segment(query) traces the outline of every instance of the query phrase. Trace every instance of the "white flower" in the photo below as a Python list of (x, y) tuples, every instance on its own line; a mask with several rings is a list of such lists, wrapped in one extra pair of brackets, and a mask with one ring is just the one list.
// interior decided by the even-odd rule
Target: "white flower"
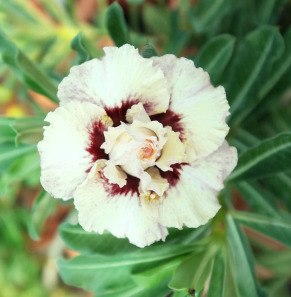
[(223, 182), (238, 162), (236, 148), (229, 147), (225, 139), (229, 129), (225, 121), (229, 108), (223, 87), (214, 88), (210, 83), (209, 75), (199, 68), (195, 67), (192, 61), (170, 55), (148, 59), (143, 59), (131, 45), (125, 45), (120, 48), (112, 47), (104, 48), (105, 57), (100, 60), (94, 59), (71, 69), (69, 76), (64, 79), (59, 86), (58, 96), (60, 100), (60, 107), (48, 114), (45, 120), (51, 123), (45, 128), (44, 139), (38, 146), (41, 159), (41, 184), (52, 196), (66, 200), (74, 197), (74, 202), (79, 214), (79, 222), (86, 231), (95, 231), (101, 233), (107, 228), (115, 237), (128, 237), (131, 243), (143, 247), (166, 237), (168, 233), (167, 227), (182, 228), (183, 224), (189, 227), (197, 227), (204, 224), (216, 214), (220, 207), (216, 197), (218, 192), (224, 187)]

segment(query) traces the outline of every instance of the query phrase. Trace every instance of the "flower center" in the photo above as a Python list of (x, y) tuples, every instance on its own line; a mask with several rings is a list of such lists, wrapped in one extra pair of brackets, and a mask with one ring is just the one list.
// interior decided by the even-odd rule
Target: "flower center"
[(152, 140), (148, 139), (145, 140), (145, 144), (144, 146), (140, 148), (139, 153), (139, 157), (141, 161), (149, 161), (153, 159), (156, 160), (159, 155), (158, 152), (157, 144), (154, 144), (154, 142)]
[[(127, 113), (127, 119), (128, 123), (121, 122), (121, 125), (117, 127), (111, 127), (104, 133), (105, 141), (101, 146), (109, 156), (109, 161), (106, 162), (106, 166), (103, 171), (105, 176), (111, 183), (115, 183), (122, 187), (126, 185), (127, 174), (140, 179), (139, 189), (140, 193), (145, 193), (151, 200), (158, 199), (168, 189), (169, 184), (166, 179), (161, 177), (159, 170), (166, 171), (173, 170), (170, 166), (171, 164), (180, 163), (184, 156), (185, 151), (184, 146), (179, 139), (179, 133), (173, 132), (171, 128), (167, 128), (157, 121), (151, 121), (141, 104), (132, 106)], [(179, 156), (176, 156), (174, 146), (180, 147)]]

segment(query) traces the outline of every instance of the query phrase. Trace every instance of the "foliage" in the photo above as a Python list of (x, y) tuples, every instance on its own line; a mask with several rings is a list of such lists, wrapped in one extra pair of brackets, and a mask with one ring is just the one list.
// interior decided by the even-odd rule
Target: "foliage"
[[(168, 296), (181, 297), (197, 296), (218, 297), (258, 297), (289, 296), (290, 281), (291, 239), (291, 95), (291, 4), (290, 0), (226, 0), (200, 0), (193, 6), (192, 1), (182, 0), (178, 7), (169, 7), (164, 0), (155, 5), (145, 1), (128, 0), (126, 6), (115, 2), (109, 6), (100, 4), (91, 24), (78, 20), (69, 0), (62, 6), (53, 1), (39, 1), (50, 14), (50, 18), (40, 18), (34, 8), (25, 1), (1, 1), (0, 8), (6, 15), (0, 14), (3, 29), (0, 33), (0, 72), (1, 82), (0, 95), (9, 97), (10, 91), (28, 105), (32, 116), (19, 119), (5, 116), (0, 116), (0, 191), (1, 203), (0, 220), (4, 225), (0, 245), (1, 267), (11, 267), (9, 276), (1, 274), (0, 281), (1, 289), (6, 282), (18, 283), (20, 288), (27, 281), (31, 289), (22, 293), (18, 291), (4, 296), (45, 296), (40, 285), (29, 281), (40, 272), (35, 259), (31, 254), (27, 260), (22, 245), (23, 239), (21, 233), (24, 225), (28, 225), (29, 235), (34, 239), (41, 238), (46, 219), (54, 213), (63, 202), (52, 199), (48, 193), (40, 190), (39, 180), (40, 168), (36, 145), (42, 137), (45, 111), (33, 101), (26, 88), (30, 89), (45, 96), (55, 103), (58, 83), (71, 66), (102, 56), (102, 47), (97, 41), (110, 37), (117, 47), (129, 42), (140, 49), (140, 54), (146, 58), (169, 53), (192, 59), (196, 65), (208, 71), (212, 84), (224, 86), (231, 107), (228, 119), (230, 130), (227, 140), (239, 150), (238, 166), (227, 180), (219, 198), (222, 208), (214, 219), (207, 224), (196, 229), (171, 230), (165, 243), (156, 243), (141, 250), (124, 239), (118, 239), (107, 233), (102, 235), (85, 232), (80, 226), (66, 222), (60, 225), (59, 233), (66, 247), (81, 254), (73, 259), (58, 259), (58, 267), (60, 276), (66, 284), (85, 289), (101, 297), (164, 297)], [(39, 192), (29, 216), (17, 203), (17, 192), (23, 187)], [(16, 262), (27, 261), (27, 279), (11, 279), (13, 271), (22, 271)], [(4, 245), (17, 254), (14, 261), (6, 258), (7, 250)], [(271, 272), (271, 276), (264, 279), (264, 274), (258, 276), (259, 267)], [(36, 32), (31, 39), (28, 33), (37, 26), (42, 34)], [(12, 26), (19, 27), (19, 31), (12, 30)]]

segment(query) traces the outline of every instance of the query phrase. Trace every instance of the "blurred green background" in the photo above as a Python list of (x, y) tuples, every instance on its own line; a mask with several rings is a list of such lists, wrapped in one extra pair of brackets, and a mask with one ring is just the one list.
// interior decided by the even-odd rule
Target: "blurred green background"
[[(260, 141), (283, 132), (290, 132), (291, 124), (291, 0), (168, 0), (136, 0), (118, 1), (90, 0), (0, 0), (1, 47), (6, 38), (14, 42), (5, 49), (0, 48), (0, 254), (0, 297), (27, 297), (36, 296), (49, 297), (94, 296), (83, 291), (66, 285), (60, 280), (55, 263), (56, 259), (64, 255), (69, 258), (77, 255), (65, 247), (57, 232), (59, 224), (65, 220), (76, 221), (72, 203), (57, 202), (41, 189), (39, 182), (40, 171), (38, 154), (35, 145), (42, 132), (42, 120), (47, 112), (55, 109), (57, 105), (54, 88), (68, 72), (71, 67), (94, 57), (99, 58), (103, 56), (102, 48), (130, 42), (145, 56), (171, 54), (190, 59), (210, 73), (212, 84), (225, 86), (233, 114), (229, 120), (231, 130), (228, 141), (242, 153)], [(291, 198), (291, 175), (285, 170), (277, 171), (275, 176), (259, 178), (250, 183), (242, 182), (228, 188), (224, 204), (240, 211), (252, 211), (259, 214), (283, 218), (290, 222)], [(270, 297), (282, 297), (291, 296), (291, 252), (285, 243), (290, 242), (291, 238), (280, 240), (265, 236), (250, 228), (244, 228), (256, 258), (255, 269), (259, 281), (267, 290)], [(51, 91), (47, 93), (42, 90), (41, 81), (38, 85), (27, 77), (27, 68), (32, 69), (28, 61), (19, 54), (18, 48), (43, 72), (35, 72), (40, 79), (48, 77), (51, 82)], [(34, 116), (31, 122), (21, 119)], [(18, 56), (18, 66), (13, 59)], [(112, 25), (116, 21), (120, 26)]]

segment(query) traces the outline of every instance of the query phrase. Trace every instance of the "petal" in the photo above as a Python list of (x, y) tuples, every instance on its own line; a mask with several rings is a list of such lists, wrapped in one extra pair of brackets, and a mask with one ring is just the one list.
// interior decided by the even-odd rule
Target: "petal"
[(160, 239), (164, 240), (168, 233), (166, 228), (153, 221), (148, 214), (144, 211), (140, 205), (138, 195), (129, 193), (117, 195), (112, 190), (111, 185), (102, 173), (106, 160), (98, 160), (90, 172), (85, 182), (79, 186), (76, 192), (74, 200), (75, 206), (79, 213), (79, 222), (84, 229), (89, 232), (94, 231), (102, 234), (105, 229), (112, 233), (116, 237), (121, 238), (128, 237), (130, 242), (140, 247), (147, 246)]
[(157, 195), (162, 196), (167, 189), (169, 188), (169, 184), (167, 180), (166, 179), (161, 177), (159, 170), (155, 167), (152, 167), (146, 170), (146, 172), (150, 175), (151, 179), (151, 181), (147, 187), (147, 189), (146, 193), (141, 193), (141, 195), (150, 194), (148, 193), (152, 191), (155, 192)]
[[(146, 123), (146, 124), (139, 121), (135, 121), (130, 125), (130, 129), (132, 130), (136, 129), (137, 132), (141, 130), (142, 129), (148, 129), (154, 132), (153, 136), (154, 135), (156, 135), (158, 139), (158, 148), (161, 149), (162, 149), (167, 140), (167, 130), (162, 124), (157, 121), (153, 121)], [(133, 136), (133, 132), (131, 135)]]
[(185, 151), (185, 146), (181, 141), (179, 138), (179, 132), (176, 132), (172, 131), (172, 128), (168, 126), (167, 129), (167, 141), (163, 147), (162, 154), (160, 158), (156, 161), (156, 165), (162, 170), (164, 171), (173, 170), (170, 166), (177, 163), (181, 163), (185, 160), (186, 156)]
[(132, 105), (140, 102), (144, 104), (148, 113), (152, 114), (165, 112), (168, 108), (169, 104), (169, 93), (168, 95), (166, 80), (163, 73), (158, 66), (152, 67), (153, 61), (141, 57), (138, 52), (133, 46), (126, 44), (119, 48), (115, 47), (104, 47), (105, 56), (100, 60), (94, 59), (77, 66), (71, 68), (69, 76), (64, 79), (59, 86), (58, 92), (58, 96), (62, 104), (69, 101), (75, 100), (85, 102), (97, 103), (100, 106), (104, 107), (111, 117), (110, 109), (120, 107), (125, 103), (132, 102)]
[(206, 223), (210, 219), (214, 217), (220, 207), (216, 197), (219, 191), (224, 187), (223, 182), (237, 164), (237, 153), (235, 148), (230, 146), (225, 142), (218, 150), (205, 158), (202, 158), (188, 165), (184, 165), (180, 171), (179, 180), (176, 185), (169, 188), (162, 197), (153, 201), (142, 199), (142, 206), (160, 223), (165, 226), (170, 227), (182, 228), (183, 224), (189, 227), (197, 227)]
[(103, 148), (108, 155), (116, 143), (117, 139), (125, 130), (123, 126), (121, 125), (117, 127), (109, 127), (107, 131), (104, 132), (105, 141), (101, 146), (102, 150)]
[(41, 161), (41, 183), (45, 190), (49, 192), (52, 196), (66, 200), (72, 198), (77, 186), (83, 182), (88, 174), (88, 170), (93, 164), (93, 158), (88, 147), (90, 146), (92, 130), (95, 126), (94, 134), (99, 132), (102, 134), (95, 137), (103, 137), (103, 130), (107, 128), (112, 122), (104, 110), (96, 105), (89, 103), (72, 102), (58, 108), (54, 112), (50, 112), (44, 120), (50, 122), (50, 126), (45, 127), (44, 138), (38, 145)]
[(131, 123), (136, 120), (141, 122), (146, 123), (150, 122), (151, 120), (145, 110), (142, 104), (143, 103), (140, 103), (133, 105), (131, 108), (127, 110), (126, 117), (126, 121), (129, 123)]
[(126, 181), (127, 175), (119, 166), (116, 166), (109, 161), (107, 161), (106, 164), (106, 166), (103, 171), (104, 175), (109, 181), (109, 183), (111, 183), (118, 184), (120, 188), (121, 188), (126, 185)]
[[(228, 132), (229, 128), (225, 122), (225, 119), (228, 114), (229, 107), (223, 87), (214, 88), (210, 82), (209, 75), (200, 68), (196, 68), (191, 60), (183, 58), (178, 59), (173, 55), (167, 55), (160, 57), (153, 57), (154, 65), (161, 67), (167, 79), (169, 92), (171, 96), (170, 110), (179, 116), (179, 123), (175, 123), (176, 126), (179, 125), (182, 139), (186, 146), (187, 157), (189, 162), (208, 155), (216, 150), (223, 142)], [(173, 126), (173, 130), (177, 132)]]

